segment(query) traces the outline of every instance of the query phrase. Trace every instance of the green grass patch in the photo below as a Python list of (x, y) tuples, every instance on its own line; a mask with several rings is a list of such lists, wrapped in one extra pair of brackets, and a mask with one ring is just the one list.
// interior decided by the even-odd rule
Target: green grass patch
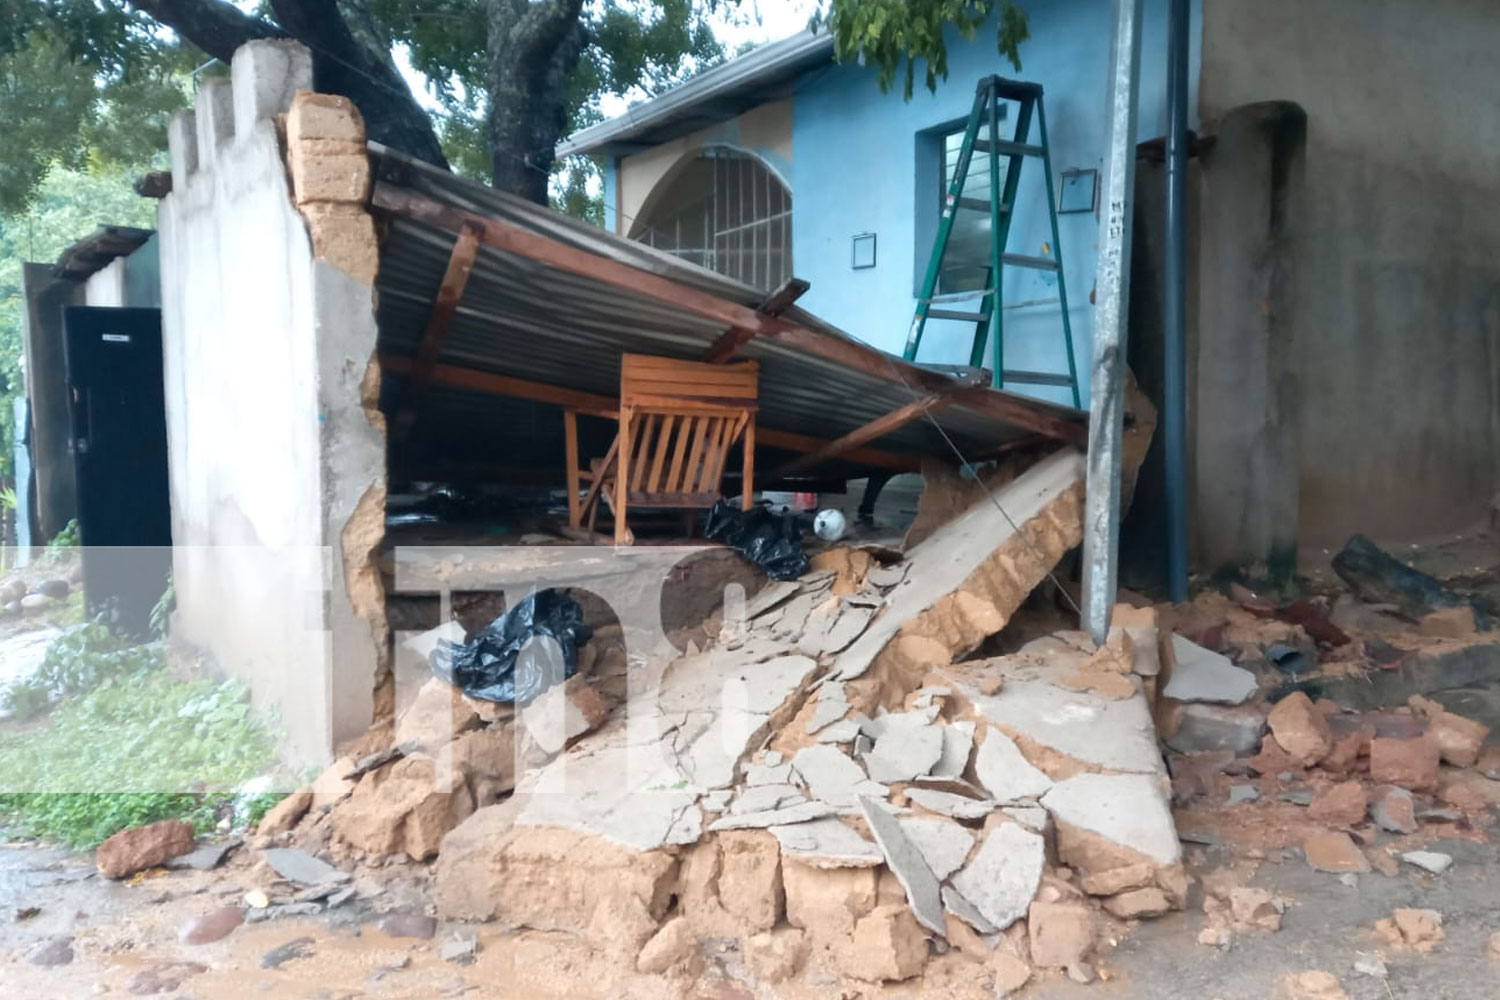
[(161, 644), (133, 647), (119, 645), (92, 625), (60, 637), (42, 670), (44, 690), (65, 692), (44, 723), (0, 734), (0, 817), (14, 833), (77, 847), (90, 847), (123, 827), (180, 816), (204, 832), (238, 808), (237, 820), (254, 819), (281, 796), (272, 793), (240, 801), (233, 790), (276, 766), (274, 735), (252, 710), (245, 687), (238, 682), (180, 681), (163, 669)]

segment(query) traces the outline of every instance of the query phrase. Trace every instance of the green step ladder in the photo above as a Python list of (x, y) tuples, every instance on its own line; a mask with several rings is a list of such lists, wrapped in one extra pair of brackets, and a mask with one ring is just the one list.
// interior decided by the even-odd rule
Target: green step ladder
[[(930, 261), (923, 282), (903, 355), (906, 360), (915, 360), (928, 319), (974, 322), (975, 332), (969, 366), (982, 368), (987, 333), (992, 347), (992, 385), (997, 388), (1024, 384), (1070, 387), (1075, 408), (1081, 403), (1058, 233), (1057, 212), (1041, 85), (991, 76), (979, 82), (951, 183), (948, 188)], [(1007, 370), (1004, 366), (1002, 280), (1006, 266), (1055, 272), (1068, 366), (1068, 374)], [(1050, 256), (1034, 256), (1005, 252), (1023, 160), (1027, 157), (1040, 158), (1044, 172), (1051, 231)], [(990, 218), (989, 259), (950, 259), (950, 240), (957, 212), (986, 213)], [(964, 194), (976, 152), (986, 156), (989, 168), (989, 191), (987, 199)], [(967, 291), (939, 292), (942, 276), (955, 270), (982, 273), (981, 288)], [(1007, 101), (1018, 105), (1013, 139), (1001, 140), (1000, 119)], [(1039, 128), (1038, 144), (1027, 143), (1034, 114)], [(978, 312), (948, 307), (978, 300)], [(1006, 165), (1002, 190), (1000, 168), (1002, 160)]]

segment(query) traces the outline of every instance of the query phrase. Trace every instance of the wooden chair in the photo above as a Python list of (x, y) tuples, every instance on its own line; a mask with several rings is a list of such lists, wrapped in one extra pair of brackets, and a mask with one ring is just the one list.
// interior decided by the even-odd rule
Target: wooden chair
[[(592, 461), (588, 469), (580, 468), (576, 410), (564, 410), (570, 525), (580, 528), (586, 519), (592, 531), (602, 496), (614, 515), (616, 544), (631, 544), (634, 540), (626, 520), (630, 508), (705, 509), (717, 502), (730, 448), (743, 441), (743, 507), (749, 510), (753, 501), (753, 474), (759, 367), (755, 361), (713, 364), (628, 354), (622, 356), (618, 435), (603, 458)], [(587, 492), (579, 496), (584, 483), (588, 483)]]

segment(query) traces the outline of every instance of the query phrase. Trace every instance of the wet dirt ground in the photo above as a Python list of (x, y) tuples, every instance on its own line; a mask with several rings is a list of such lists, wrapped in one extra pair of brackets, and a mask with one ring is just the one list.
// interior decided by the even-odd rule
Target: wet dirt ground
[[(201, 913), (238, 900), (249, 859), (215, 873), (173, 872), (132, 885), (109, 882), (93, 872), (89, 857), (17, 846), (0, 849), (0, 997), (70, 999), (128, 995), (131, 977), (148, 968), (189, 961), (205, 967), (162, 995), (187, 1000), (214, 1000), (264, 996), (310, 1000), (371, 997), (395, 1000), (441, 997), (512, 998), (742, 1000), (764, 997), (842, 996), (843, 1000), (931, 996), (912, 984), (849, 988), (849, 984), (764, 988), (735, 982), (736, 954), (709, 952), (704, 976), (695, 982), (615, 973), (577, 938), (566, 934), (509, 933), (487, 926), (442, 925), (433, 940), (390, 937), (379, 929), (380, 910), (419, 910), (422, 869), (404, 865), (384, 887), (365, 880), (360, 901), (318, 918), (246, 924), (216, 943), (193, 946), (177, 941), (180, 926)], [(1437, 841), (1430, 846), (1456, 858), (1451, 871), (1435, 878), (1405, 866), (1394, 876), (1364, 874), (1352, 888), (1334, 875), (1314, 872), (1292, 854), (1282, 864), (1262, 863), (1250, 884), (1288, 895), (1293, 899), (1279, 932), (1238, 931), (1227, 951), (1196, 943), (1204, 918), (1195, 901), (1188, 911), (1143, 924), (1096, 963), (1110, 978), (1084, 987), (1055, 973), (1040, 977), (1022, 995), (1047, 1000), (1272, 1000), (1286, 974), (1319, 969), (1337, 974), (1352, 1000), (1491, 1000), (1500, 994), (1500, 961), (1486, 957), (1486, 938), (1500, 928), (1500, 847), (1469, 841)], [(1447, 939), (1430, 955), (1395, 952), (1374, 938), (1372, 924), (1403, 905), (1442, 912)], [(61, 933), (74, 936), (74, 961), (45, 969), (26, 962), (25, 951), (36, 942)], [(469, 966), (442, 960), (438, 950), (453, 935), (477, 935), (480, 951)], [(1358, 956), (1383, 950), (1390, 975), (1382, 981), (1353, 971)], [(263, 955), (301, 938), (307, 953), (273, 969), (261, 967)], [(1220, 848), (1192, 851), (1200, 875), (1232, 863)], [(26, 906), (41, 911), (19, 922), (15, 915)]]

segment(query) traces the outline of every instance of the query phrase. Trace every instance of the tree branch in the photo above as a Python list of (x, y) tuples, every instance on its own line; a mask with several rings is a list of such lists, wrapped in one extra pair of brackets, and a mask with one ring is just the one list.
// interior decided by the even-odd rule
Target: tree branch
[(225, 63), (231, 62), (234, 51), (241, 45), (251, 40), (286, 37), (288, 33), (275, 25), (247, 15), (223, 0), (130, 0), (132, 6), (173, 30), (209, 55)]

